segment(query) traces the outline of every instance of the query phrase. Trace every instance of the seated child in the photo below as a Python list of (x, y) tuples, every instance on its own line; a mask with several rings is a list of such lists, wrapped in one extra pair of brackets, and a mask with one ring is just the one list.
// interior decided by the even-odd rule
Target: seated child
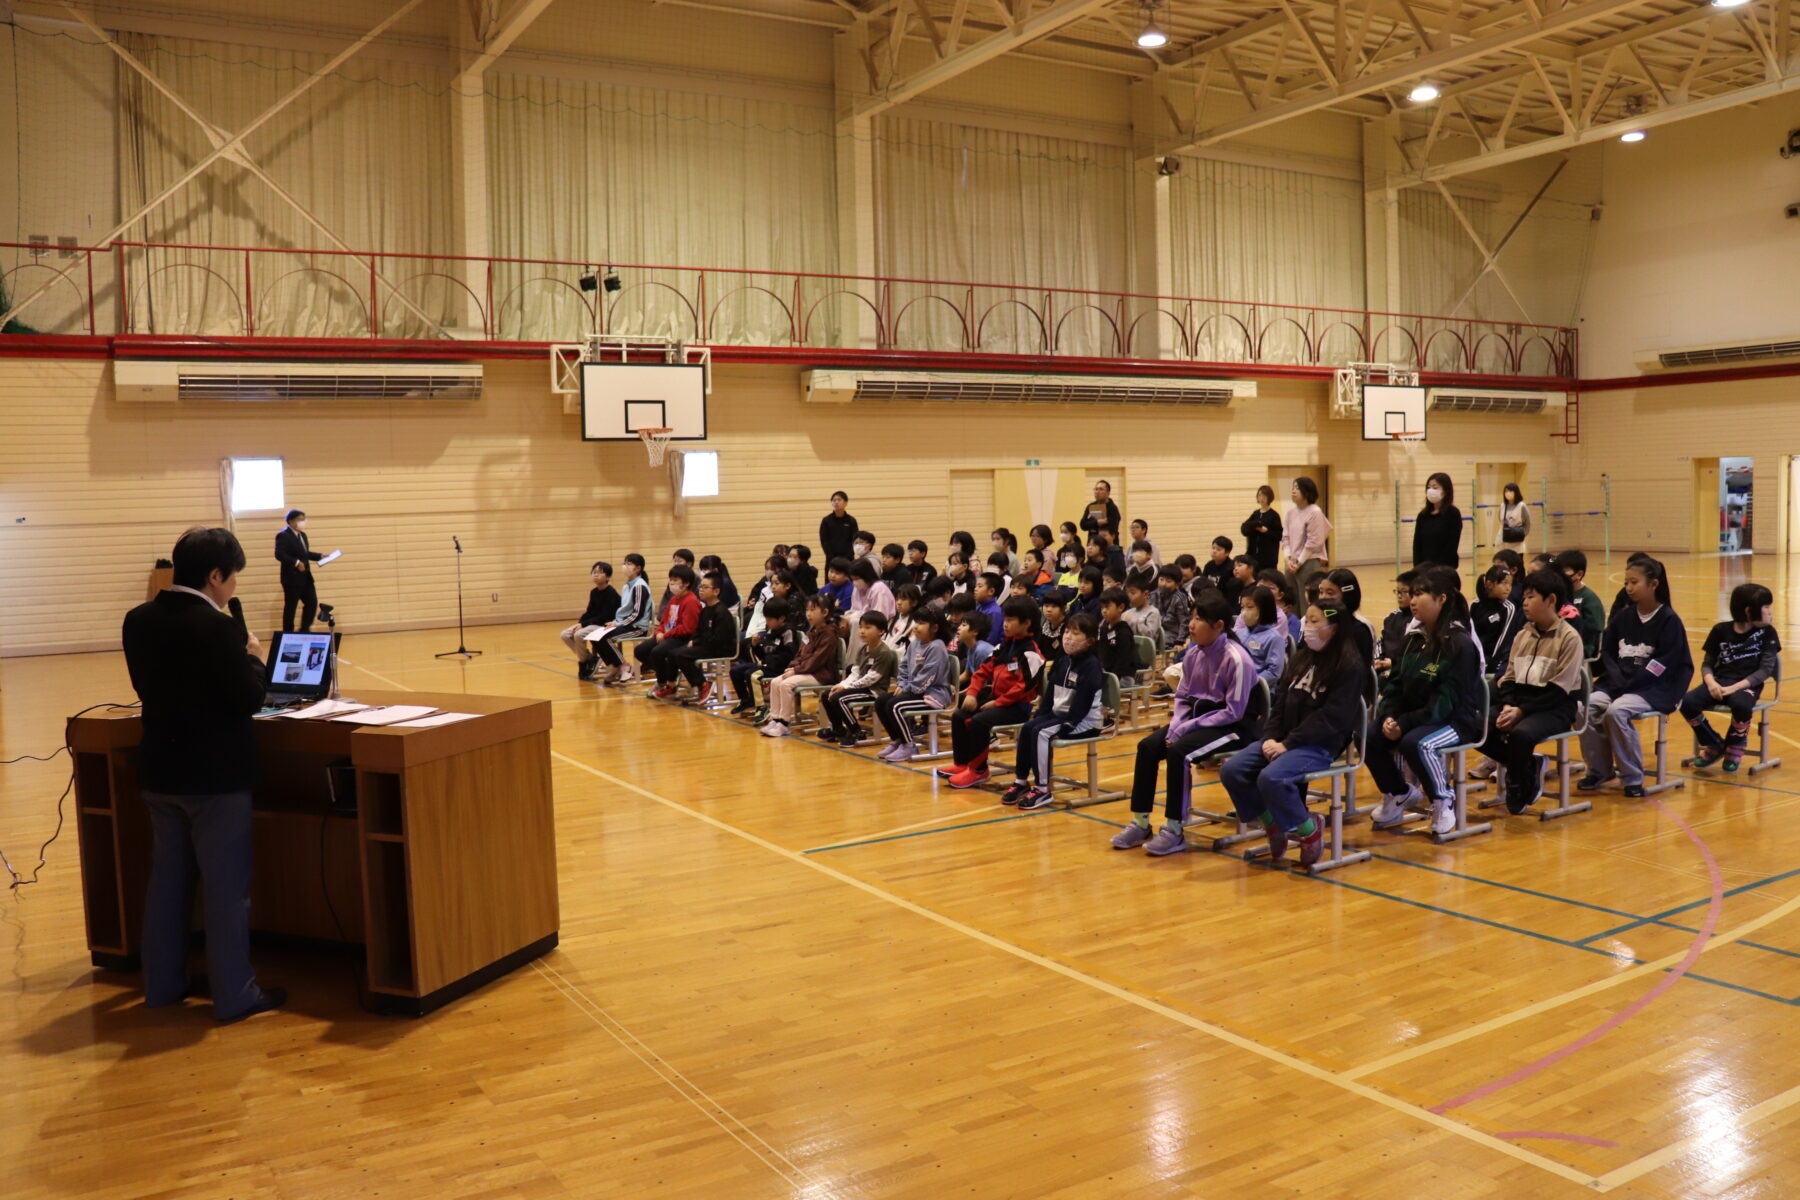
[(1053, 587), (1046, 594), (1041, 603), (1042, 619), (1042, 643), (1049, 661), (1053, 665), (1063, 657), (1062, 636), (1068, 617), (1068, 594), (1062, 589)]
[(1055, 581), (1058, 587), (1072, 591), (1078, 588), (1081, 574), (1081, 556), (1079, 551), (1073, 547), (1063, 546), (1058, 553), (1058, 570)]
[(1163, 566), (1157, 572), (1156, 589), (1151, 599), (1159, 614), (1163, 647), (1176, 650), (1183, 644), (1187, 628), (1187, 619), (1191, 606), (1190, 596), (1181, 587), (1181, 573), (1177, 566)]
[(801, 596), (810, 596), (818, 591), (818, 570), (810, 563), (811, 551), (809, 547), (801, 544), (794, 544), (789, 547), (787, 557), (788, 568), (794, 575), (796, 587)]
[(1241, 625), (1239, 635), (1252, 658), (1257, 673), (1272, 689), (1283, 672), (1288, 654), (1288, 639), (1277, 609), (1274, 593), (1267, 586), (1258, 585), (1244, 594), (1240, 599)]
[(918, 612), (924, 605), (924, 594), (917, 584), (906, 584), (896, 590), (894, 600), (896, 612), (888, 627), (883, 641), (898, 654), (912, 635), (913, 626)]
[(1512, 641), (1525, 618), (1511, 598), (1512, 580), (1505, 566), (1496, 564), (1476, 580), (1479, 599), (1471, 608), (1471, 626), (1479, 644), (1489, 673), (1501, 672), (1509, 659)]
[(922, 540), (914, 539), (907, 544), (907, 553), (906, 564), (912, 574), (912, 582), (924, 587), (940, 574), (927, 560), (929, 549), (927, 543)]
[(1081, 571), (1077, 581), (1076, 594), (1070, 604), (1068, 612), (1070, 616), (1083, 614), (1094, 615), (1098, 621), (1100, 614), (1100, 597), (1104, 589), (1103, 576), (1098, 570), (1088, 568)]
[(1125, 592), (1117, 588), (1107, 588), (1099, 597), (1100, 622), (1097, 654), (1105, 671), (1116, 676), (1123, 684), (1134, 680), (1140, 667), (1136, 651), (1134, 634), (1124, 618), (1129, 601)]
[[(1258, 733), (1257, 724), (1247, 713), (1257, 682), (1256, 668), (1247, 650), (1228, 632), (1233, 609), (1217, 589), (1210, 589), (1195, 606), (1189, 622), (1189, 646), (1184, 655), (1169, 724), (1146, 735), (1138, 742), (1131, 802), (1132, 823), (1110, 841), (1114, 849), (1144, 848), (1148, 855), (1161, 857), (1188, 849), (1183, 829), (1190, 814), (1192, 763), (1201, 758), (1235, 751)], [(1150, 831), (1150, 816), (1155, 800), (1159, 772), (1165, 780), (1165, 824), (1153, 837)]]
[(1053, 741), (1098, 730), (1103, 718), (1104, 673), (1093, 651), (1098, 628), (1092, 616), (1078, 616), (1069, 621), (1060, 636), (1062, 656), (1049, 668), (1036, 713), (1018, 733), (1014, 782), (1002, 796), (1002, 803), (1016, 806), (1023, 812), (1047, 808), (1053, 803)]
[(1625, 587), (1630, 604), (1612, 616), (1602, 637), (1600, 668), (1588, 701), (1588, 726), (1579, 737), (1587, 772), (1577, 785), (1580, 790), (1591, 792), (1614, 778), (1615, 769), (1627, 798), (1645, 797), (1641, 743), (1633, 719), (1651, 713), (1675, 713), (1694, 672), (1684, 624), (1672, 609), (1666, 575), (1660, 561), (1646, 558), (1626, 567)]
[(765, 681), (779, 677), (793, 661), (801, 646), (800, 633), (789, 621), (796, 606), (783, 596), (771, 596), (763, 602), (760, 609), (764, 625), (757, 635), (747, 641), (747, 655), (732, 665), (730, 674), (738, 703), (730, 710), (732, 715), (746, 715), (759, 708), (751, 678), (760, 671)]
[(826, 583), (819, 589), (819, 594), (825, 596), (831, 603), (833, 612), (843, 612), (849, 604), (853, 594), (853, 585), (850, 578), (851, 561), (840, 557), (831, 559), (827, 565)]
[(997, 645), (1002, 639), (1002, 613), (999, 601), (1007, 585), (1002, 575), (989, 570), (976, 579), (973, 592), (976, 612), (989, 620), (989, 627), (983, 639)]
[(1036, 639), (1041, 612), (1034, 601), (1009, 597), (1003, 609), (1003, 641), (970, 676), (963, 697), (952, 718), (953, 764), (938, 771), (956, 789), (976, 787), (990, 776), (987, 764), (992, 730), (998, 726), (1023, 724), (1031, 715), (1046, 661)]
[(661, 700), (673, 695), (678, 665), (672, 656), (674, 652), (687, 644), (698, 628), (701, 602), (690, 591), (698, 582), (692, 567), (678, 564), (670, 569), (667, 581), (667, 597), (661, 608), (655, 630), (650, 637), (635, 644), (634, 655), (645, 673), (654, 673), (659, 685), (654, 694)]
[(835, 684), (839, 678), (839, 643), (835, 612), (829, 599), (820, 593), (808, 598), (805, 613), (810, 630), (806, 641), (790, 663), (777, 677), (764, 679), (769, 705), (770, 719), (759, 731), (764, 737), (787, 737), (798, 714), (799, 697), (794, 691), (797, 687)]
[[(733, 618), (723, 600), (722, 581), (716, 572), (709, 571), (700, 578), (698, 595), (701, 607), (694, 635), (688, 643), (674, 650), (670, 658), (694, 691), (694, 703), (704, 705), (712, 698), (714, 685), (705, 675), (700, 662), (705, 660), (734, 658), (738, 649)], [(667, 699), (673, 690), (672, 679), (669, 686), (658, 688), (652, 695), (659, 699)]]
[(617, 645), (620, 641), (643, 637), (650, 631), (655, 615), (651, 602), (649, 585), (643, 578), (646, 563), (642, 555), (634, 552), (625, 556), (622, 568), (624, 583), (618, 608), (613, 619), (613, 630), (594, 644), (601, 665), (589, 677), (603, 673), (623, 684), (634, 677), (626, 672), (627, 665)]
[(1545, 738), (1574, 728), (1584, 658), (1578, 633), (1559, 615), (1567, 594), (1567, 580), (1551, 569), (1528, 575), (1524, 588), (1525, 621), (1510, 644), (1508, 659), (1497, 682), (1487, 738), (1481, 752), (1498, 765), (1497, 785), (1510, 813), (1517, 815), (1526, 811), (1542, 794), (1543, 758), (1535, 748)]
[(1023, 584), (1028, 595), (1041, 603), (1042, 596), (1055, 585), (1052, 575), (1046, 568), (1042, 551), (1030, 547), (1021, 554), (1021, 569), (1018, 576), (1013, 582), (1017, 584)]
[[(1737, 771), (1746, 746), (1753, 707), (1758, 701), (1764, 682), (1779, 672), (1780, 640), (1770, 622), (1771, 589), (1751, 582), (1735, 587), (1729, 601), (1730, 620), (1714, 625), (1703, 646), (1702, 684), (1683, 696), (1679, 711), (1692, 727), (1700, 749), (1689, 765), (1706, 769), (1723, 760), (1724, 771)], [(1723, 741), (1710, 725), (1705, 710), (1720, 705), (1730, 708), (1729, 729)]]
[(945, 709), (952, 699), (949, 681), (950, 659), (948, 651), (940, 636), (944, 615), (933, 607), (927, 606), (918, 610), (914, 617), (914, 633), (905, 648), (896, 673), (895, 690), (876, 698), (876, 714), (890, 739), (890, 744), (878, 753), (877, 757), (890, 762), (909, 761), (917, 751), (911, 720), (933, 710)]
[(611, 624), (619, 609), (620, 595), (610, 584), (612, 568), (608, 562), (594, 562), (590, 570), (590, 592), (585, 610), (574, 624), (562, 631), (561, 640), (578, 660), (577, 677), (584, 681), (590, 680), (599, 661), (593, 642), (588, 641), (589, 635)]
[(880, 553), (880, 580), (892, 590), (896, 591), (901, 587), (915, 582), (914, 574), (905, 561), (906, 551), (897, 543), (889, 543), (883, 547)]
[(965, 676), (980, 668), (993, 653), (994, 645), (986, 639), (987, 620), (980, 615), (971, 611), (962, 613), (956, 620), (957, 635), (955, 643), (950, 648), (950, 652), (956, 654), (961, 666), (961, 673)]
[(1600, 652), (1600, 645), (1607, 623), (1607, 612), (1598, 595), (1584, 584), (1588, 565), (1585, 553), (1579, 550), (1567, 550), (1556, 555), (1555, 566), (1570, 583), (1570, 603), (1577, 611), (1577, 616), (1570, 619), (1581, 635), (1586, 656), (1591, 662)]
[(1202, 569), (1202, 573), (1221, 591), (1234, 612), (1243, 586), (1237, 581), (1232, 553), (1233, 543), (1229, 537), (1221, 535), (1213, 539), (1209, 560)]
[(974, 580), (969, 568), (966, 556), (959, 552), (949, 555), (944, 576), (950, 581), (953, 595), (965, 595), (971, 593)]
[(1130, 572), (1125, 588), (1129, 604), (1125, 617), (1135, 636), (1149, 637), (1159, 650), (1163, 647), (1163, 629), (1160, 614), (1150, 601), (1150, 595), (1155, 589), (1154, 575), (1150, 567)]
[(1419, 579), (1419, 571), (1409, 570), (1400, 573), (1396, 578), (1394, 589), (1396, 608), (1385, 617), (1380, 632), (1373, 665), (1377, 671), (1387, 672), (1401, 652), (1407, 635), (1416, 624), (1411, 608), (1412, 589)]
[(824, 740), (834, 740), (847, 747), (855, 747), (865, 735), (849, 705), (854, 702), (871, 701), (889, 690), (898, 666), (898, 655), (883, 639), (888, 631), (888, 618), (878, 610), (866, 610), (861, 615), (857, 631), (860, 643), (852, 659), (848, 673), (821, 698), (822, 707), (830, 723), (829, 728), (821, 729), (817, 735)]

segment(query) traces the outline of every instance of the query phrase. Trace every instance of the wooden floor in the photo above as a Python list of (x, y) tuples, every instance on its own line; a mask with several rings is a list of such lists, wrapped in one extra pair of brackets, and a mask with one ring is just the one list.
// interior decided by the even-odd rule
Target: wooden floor
[[(131, 978), (97, 974), (86, 962), (72, 829), (52, 846), (39, 883), (2, 898), (0, 1155), (8, 1198), (539, 1197), (1206, 1197), (1794, 1197), (1800, 1186), (1800, 690), (1777, 714), (1788, 767), (1726, 783), (1707, 778), (1646, 803), (1604, 792), (1595, 812), (1552, 823), (1504, 819), (1493, 834), (1445, 847), (1356, 827), (1377, 858), (1312, 881), (1203, 852), (1156, 861), (1107, 849), (1126, 805), (1014, 815), (988, 793), (954, 793), (927, 774), (798, 738), (774, 743), (728, 721), (581, 684), (549, 625), (472, 630), (483, 657), (466, 664), (432, 658), (454, 639), (442, 632), (346, 638), (345, 691), (380, 685), (553, 699), (563, 938), (557, 952), (424, 1020), (378, 1018), (357, 1009), (350, 962), (259, 955), (262, 977), (295, 993), (286, 1012), (219, 1030), (203, 1009), (144, 1011)], [(90, 703), (132, 699), (120, 658), (8, 659), (0, 676), (0, 758), (55, 749), (64, 715)], [(0, 847), (29, 876), (68, 771), (65, 760), (0, 768)], [(1697, 644), (1750, 559), (1672, 559), (1680, 609)], [(1776, 591), (1783, 636), (1796, 645), (1797, 564), (1761, 558), (1754, 568)], [(1128, 777), (1134, 738), (1107, 747), (1112, 777)]]

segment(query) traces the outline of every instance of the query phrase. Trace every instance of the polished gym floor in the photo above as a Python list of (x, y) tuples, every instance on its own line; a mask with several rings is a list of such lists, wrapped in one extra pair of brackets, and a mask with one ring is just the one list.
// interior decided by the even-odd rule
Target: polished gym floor
[[(1348, 831), (1376, 857), (1313, 880), (1204, 851), (1154, 861), (1107, 848), (1126, 803), (1017, 815), (987, 792), (954, 792), (929, 774), (798, 736), (775, 743), (732, 721), (583, 683), (547, 623), (471, 630), (480, 659), (437, 661), (446, 633), (345, 636), (343, 689), (403, 687), (553, 700), (563, 939), (559, 950), (423, 1020), (375, 1017), (358, 1008), (354, 961), (265, 951), (260, 974), (294, 994), (286, 1011), (217, 1029), (205, 1006), (147, 1012), (131, 977), (96, 972), (87, 961), (72, 827), (51, 846), (37, 883), (0, 896), (1, 1150), (7, 1197), (155, 1198), (768, 1197), (1205, 1197), (1793, 1197), (1800, 1179), (1800, 692), (1776, 709), (1774, 744), (1792, 763), (1748, 778), (1673, 769), (1687, 786), (1640, 802), (1603, 790), (1593, 812), (1554, 822), (1499, 817), (1493, 834), (1439, 847), (1416, 835)], [(9, 659), (0, 670), (0, 759), (55, 750), (66, 713), (132, 695), (118, 654)], [(1671, 557), (1677, 603), (1696, 645), (1748, 571), (1775, 589), (1780, 631), (1795, 643), (1796, 566), (1774, 558)], [(0, 847), (29, 879), (69, 770), (63, 759), (0, 768)], [(1103, 747), (1109, 783), (1128, 781), (1135, 733)], [(1609, 600), (1624, 560), (1593, 580)], [(1386, 569), (1367, 569), (1368, 592), (1385, 596)], [(1672, 762), (1691, 749), (1685, 730), (1671, 729)], [(1196, 799), (1225, 806), (1210, 774)]]

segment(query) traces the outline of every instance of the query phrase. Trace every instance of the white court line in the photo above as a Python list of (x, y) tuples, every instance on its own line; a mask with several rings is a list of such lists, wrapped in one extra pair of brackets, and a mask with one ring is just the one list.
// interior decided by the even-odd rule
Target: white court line
[[(941, 815), (933, 818), (859, 837), (857, 841), (873, 841), (928, 826), (965, 817), (975, 817), (981, 814), (998, 811), (1008, 807), (1002, 803), (989, 806)], [(832, 843), (825, 845), (811, 848), (801, 853), (812, 853), (820, 850), (838, 848), (844, 844)]]

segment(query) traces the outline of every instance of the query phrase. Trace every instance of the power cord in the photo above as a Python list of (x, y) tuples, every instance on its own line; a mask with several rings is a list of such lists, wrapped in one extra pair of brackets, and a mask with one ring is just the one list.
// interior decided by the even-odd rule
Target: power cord
[[(37, 883), (44, 867), (48, 848), (58, 840), (65, 824), (65, 803), (72, 791), (76, 776), (72, 747), (66, 739), (64, 744), (48, 756), (23, 755), (0, 762), (0, 766), (25, 761), (51, 762), (60, 754), (68, 754), (71, 761), (69, 779), (58, 799), (56, 807), (57, 819), (53, 833), (39, 846), (37, 863), (30, 878), (26, 879), (11, 863), (4, 850), (0, 847), (0, 865), (10, 878), (9, 890), (16, 890)], [(100, 709), (131, 710), (139, 708), (139, 704), (120, 704), (107, 702), (90, 706), (72, 715), (71, 720)]]

